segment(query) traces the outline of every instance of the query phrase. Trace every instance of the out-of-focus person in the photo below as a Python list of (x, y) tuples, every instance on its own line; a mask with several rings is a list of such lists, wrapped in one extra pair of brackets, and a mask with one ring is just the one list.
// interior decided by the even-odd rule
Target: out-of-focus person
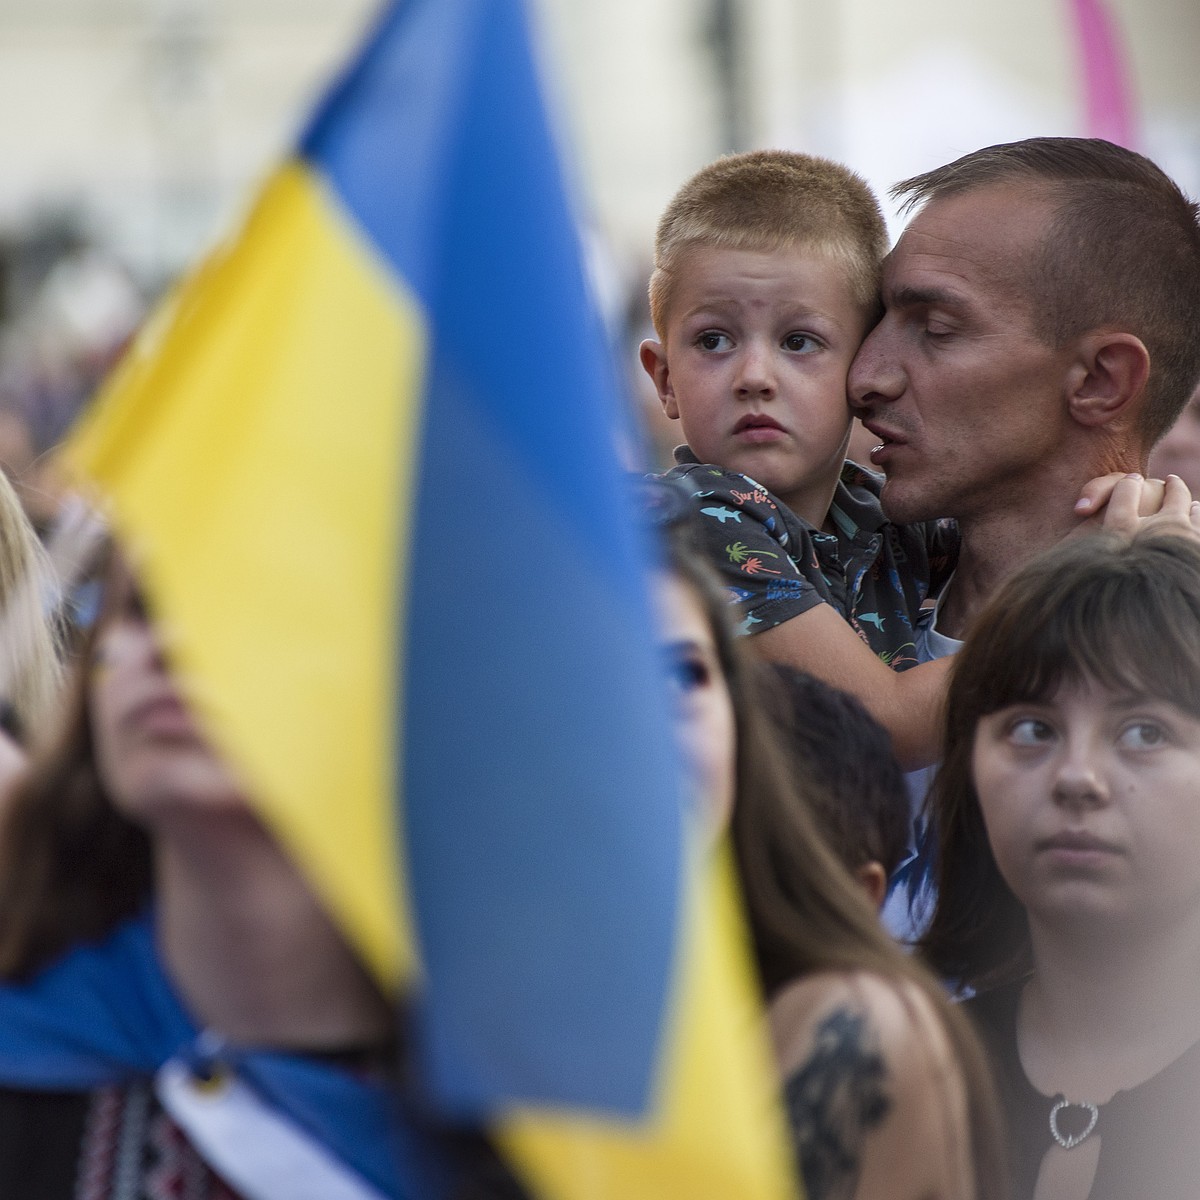
[(795, 767), (780, 747), (753, 673), (767, 668), (743, 658), (728, 621), (728, 604), (706, 567), (675, 539), (660, 584), (664, 647), (677, 696), (680, 737), (690, 769), (698, 818), (715, 831), (727, 820), (743, 889), (756, 963), (765, 996), (796, 1161), (808, 1196), (864, 1200), (988, 1200), (1005, 1196), (991, 1089), (981, 1051), (960, 1013), (954, 1011), (931, 976), (886, 938), (866, 894), (823, 840), (806, 791), (820, 786), (815, 777), (795, 778)]
[(1188, 403), (1171, 428), (1156, 445), (1150, 455), (1148, 471), (1151, 475), (1164, 478), (1173, 473), (1185, 482), (1194, 496), (1200, 496), (1200, 387), (1189, 398)]
[[(107, 570), (104, 603), (77, 665), (60, 734), (37, 754), (0, 817), (0, 1195), (47, 1200), (151, 1195), (156, 1180), (175, 1178), (195, 1200), (303, 1194), (371, 1200), (399, 1194), (391, 1138), (396, 1057), (394, 1001), (374, 984), (298, 869), (259, 819), (237, 775), (212, 748), (184, 699), (133, 578), (118, 558)], [(212, 1113), (233, 1112), (214, 1130)]]
[(0, 470), (0, 800), (23, 771), (26, 747), (42, 738), (55, 717), (61, 697), (62, 670), (54, 572), (17, 495), (6, 476)]

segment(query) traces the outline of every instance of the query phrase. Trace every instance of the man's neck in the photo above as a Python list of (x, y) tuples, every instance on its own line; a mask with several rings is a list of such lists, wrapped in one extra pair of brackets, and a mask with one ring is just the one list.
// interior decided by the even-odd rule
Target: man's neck
[(1030, 528), (1022, 521), (991, 520), (978, 525), (959, 523), (962, 539), (958, 562), (952, 581), (943, 596), (938, 613), (938, 633), (960, 640), (965, 637), (974, 619), (1007, 577), (1043, 550), (1059, 541), (1070, 530), (1048, 520), (1039, 527)]
[(958, 517), (962, 546), (952, 584), (945, 593), (938, 614), (938, 631), (946, 636), (963, 639), (976, 615), (988, 602), (1005, 579), (1043, 551), (1084, 527), (1073, 508), (1088, 480), (1114, 472), (1126, 473), (1145, 469), (1134, 454), (1110, 451), (1092, 462), (1070, 470), (1070, 457), (1063, 453), (1064, 469), (1056, 476), (1047, 475), (1041, 486), (1023, 488), (1019, 495)]

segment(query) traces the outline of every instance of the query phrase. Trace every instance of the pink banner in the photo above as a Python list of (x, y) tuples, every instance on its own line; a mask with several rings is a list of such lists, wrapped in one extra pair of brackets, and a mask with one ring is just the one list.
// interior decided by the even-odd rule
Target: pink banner
[(1085, 101), (1085, 131), (1088, 136), (1103, 138), (1135, 150), (1138, 139), (1130, 77), (1120, 43), (1119, 33), (1105, 0), (1071, 0), (1079, 42)]

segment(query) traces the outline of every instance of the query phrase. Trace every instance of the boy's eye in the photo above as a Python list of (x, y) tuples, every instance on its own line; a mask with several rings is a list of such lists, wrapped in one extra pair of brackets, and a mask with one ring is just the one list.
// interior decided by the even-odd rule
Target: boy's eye
[(704, 331), (697, 336), (696, 345), (704, 351), (719, 351), (729, 349), (731, 345), (731, 341), (727, 334), (716, 331)]
[(1167, 733), (1161, 725), (1150, 721), (1136, 721), (1125, 727), (1118, 736), (1118, 744), (1121, 748), (1129, 750), (1141, 750), (1157, 748), (1167, 742)]
[(1039, 719), (1031, 717), (1025, 717), (1014, 721), (1008, 728), (1008, 738), (1014, 745), (1026, 747), (1043, 745), (1053, 737), (1054, 731), (1048, 723)]
[(811, 353), (819, 348), (819, 343), (812, 335), (800, 332), (791, 332), (783, 340), (782, 345), (785, 350), (795, 353)]

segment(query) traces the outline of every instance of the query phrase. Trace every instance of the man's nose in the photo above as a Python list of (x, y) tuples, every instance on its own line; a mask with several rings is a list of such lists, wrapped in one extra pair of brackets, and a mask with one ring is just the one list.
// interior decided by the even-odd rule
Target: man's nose
[(849, 397), (852, 407), (868, 410), (879, 404), (897, 399), (903, 392), (905, 385), (904, 371), (895, 350), (887, 316), (883, 319), (862, 343), (850, 367), (847, 384)]

